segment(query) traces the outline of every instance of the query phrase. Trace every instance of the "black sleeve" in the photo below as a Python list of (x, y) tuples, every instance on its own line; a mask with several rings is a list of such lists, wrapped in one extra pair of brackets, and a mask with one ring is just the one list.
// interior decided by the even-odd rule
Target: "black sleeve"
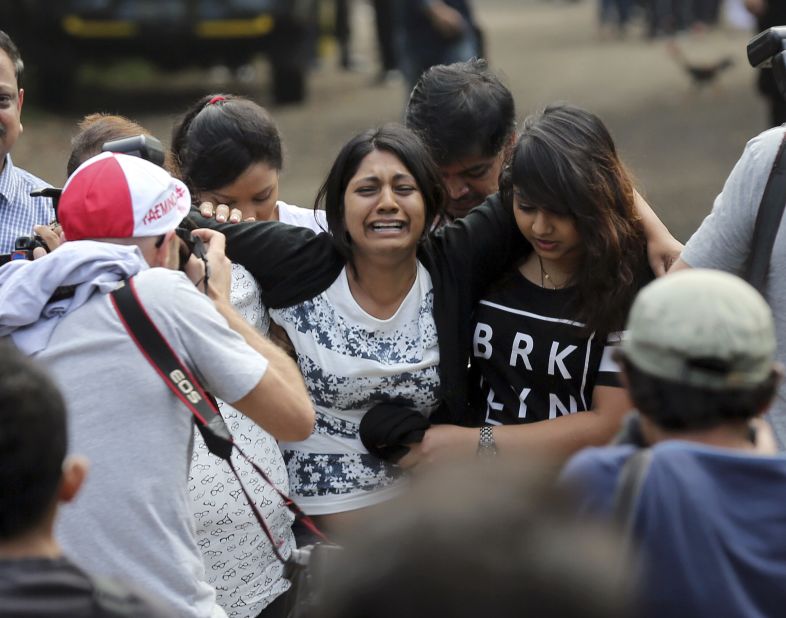
[(510, 266), (530, 251), (531, 247), (519, 230), (511, 207), (504, 204), (498, 193), (486, 199), (484, 203), (470, 211), (466, 216), (436, 231), (431, 238), (432, 246), (448, 263), (451, 270), (460, 273), (460, 278), (470, 289), (471, 296), (475, 301), (479, 300), (487, 285), (501, 277)]
[(255, 278), (259, 284), (263, 303), (272, 308), (288, 306), (312, 298), (326, 289), (336, 278), (344, 265), (344, 261), (336, 249), (328, 233), (315, 234), (311, 229), (273, 221), (230, 224), (220, 224), (192, 213), (190, 217), (197, 226), (210, 228), (221, 232), (227, 237), (226, 253), (230, 260), (244, 266)]

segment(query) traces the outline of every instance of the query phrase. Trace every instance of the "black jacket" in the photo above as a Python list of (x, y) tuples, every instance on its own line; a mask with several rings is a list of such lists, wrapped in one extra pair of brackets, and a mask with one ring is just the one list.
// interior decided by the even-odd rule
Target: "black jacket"
[[(473, 310), (487, 285), (497, 279), (511, 263), (524, 255), (531, 248), (519, 231), (511, 208), (503, 205), (498, 195), (493, 195), (463, 218), (432, 233), (419, 245), (417, 257), (431, 275), (434, 292), (434, 317), (439, 339), (441, 395), (443, 407), (431, 417), (433, 421), (470, 424), (467, 400), (467, 368)], [(316, 234), (311, 230), (276, 222), (219, 224), (194, 215), (196, 225), (217, 229), (227, 236), (227, 257), (248, 269), (259, 283), (263, 302), (270, 308), (280, 308), (294, 305), (317, 296), (332, 284), (346, 264), (329, 233)]]

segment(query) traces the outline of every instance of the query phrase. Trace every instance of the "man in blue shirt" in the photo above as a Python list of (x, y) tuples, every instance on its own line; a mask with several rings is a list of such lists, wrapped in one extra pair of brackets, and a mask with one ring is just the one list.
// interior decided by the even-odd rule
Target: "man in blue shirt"
[(23, 129), (20, 118), (24, 99), (24, 90), (19, 87), (23, 68), (23, 64), (18, 48), (6, 33), (0, 30), (0, 253), (8, 253), (12, 251), (17, 237), (32, 235), (35, 225), (46, 225), (54, 220), (54, 212), (51, 199), (42, 197), (33, 198), (29, 195), (31, 191), (47, 186), (45, 182), (31, 174), (13, 165), (10, 153)]
[[(646, 617), (758, 617), (782, 615), (786, 570), (786, 499), (786, 458), (762, 453), (764, 425), (755, 427), (755, 420), (771, 402), (781, 371), (775, 360), (775, 336), (771, 312), (763, 298), (749, 284), (725, 272), (697, 269), (661, 278), (643, 289), (631, 309), (620, 359), (629, 393), (638, 411), (638, 441), (649, 448), (643, 451), (634, 444), (588, 449), (575, 456), (566, 467), (562, 478), (580, 492), (583, 514), (616, 518), (624, 523), (639, 547), (641, 559), (641, 609), (636, 615)], [(770, 453), (776, 450), (770, 435)]]

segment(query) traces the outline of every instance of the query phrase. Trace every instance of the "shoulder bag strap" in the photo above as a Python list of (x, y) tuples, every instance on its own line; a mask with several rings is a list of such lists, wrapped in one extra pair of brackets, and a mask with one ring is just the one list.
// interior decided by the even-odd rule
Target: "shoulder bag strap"
[(777, 153), (765, 188), (756, 219), (751, 245), (751, 250), (745, 279), (759, 291), (763, 293), (775, 239), (779, 229), (786, 201), (786, 158), (783, 153), (786, 146), (786, 132), (782, 140)]
[(635, 508), (652, 461), (653, 453), (651, 448), (642, 448), (635, 451), (624, 464), (617, 479), (614, 501), (613, 518), (624, 532), (625, 538), (629, 540), (632, 536), (635, 517)]
[(136, 345), (167, 386), (192, 414), (195, 422), (210, 452), (228, 462), (258, 522), (270, 541), (276, 556), (282, 563), (286, 561), (278, 550), (283, 542), (274, 540), (272, 533), (241, 480), (231, 457), (233, 449), (274, 489), (285, 505), (316, 536), (327, 541), (325, 536), (295, 502), (275, 485), (266, 473), (234, 443), (232, 436), (219, 412), (214, 398), (204, 390), (199, 382), (182, 362), (153, 322), (145, 310), (136, 292), (132, 278), (111, 293), (111, 301), (123, 325)]

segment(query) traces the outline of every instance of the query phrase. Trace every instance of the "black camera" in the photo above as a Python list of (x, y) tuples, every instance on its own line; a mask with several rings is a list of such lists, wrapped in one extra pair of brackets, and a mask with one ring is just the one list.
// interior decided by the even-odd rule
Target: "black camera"
[(41, 247), (48, 251), (48, 247), (39, 235), (33, 236), (21, 236), (16, 239), (14, 249), (11, 253), (0, 255), (0, 265), (1, 265), (13, 260), (33, 260), (33, 252), (35, 248)]
[(138, 135), (136, 136), (107, 142), (102, 145), (102, 152), (109, 152), (125, 154), (142, 158), (163, 168), (165, 159), (165, 151), (161, 142), (156, 138), (150, 135)]
[(782, 98), (786, 99), (786, 26), (771, 27), (756, 36), (747, 44), (747, 54), (749, 62), (753, 68), (768, 68), (772, 70), (775, 83)]
[[(165, 151), (160, 140), (150, 135), (138, 135), (131, 137), (107, 142), (102, 145), (102, 152), (111, 152), (125, 154), (145, 159), (163, 168), (165, 157)], [(40, 236), (30, 237), (19, 237), (16, 241), (14, 251), (8, 254), (0, 254), (0, 265), (16, 259), (33, 259), (33, 250), (37, 247), (43, 247), (48, 253), (49, 249)], [(53, 206), (55, 213), (55, 221), (57, 221), (57, 209), (62, 189), (53, 187), (46, 187), (31, 192), (30, 195), (34, 197), (46, 197), (52, 199)], [(187, 241), (191, 251), (202, 260), (204, 253), (204, 248), (200, 238), (193, 241)]]

